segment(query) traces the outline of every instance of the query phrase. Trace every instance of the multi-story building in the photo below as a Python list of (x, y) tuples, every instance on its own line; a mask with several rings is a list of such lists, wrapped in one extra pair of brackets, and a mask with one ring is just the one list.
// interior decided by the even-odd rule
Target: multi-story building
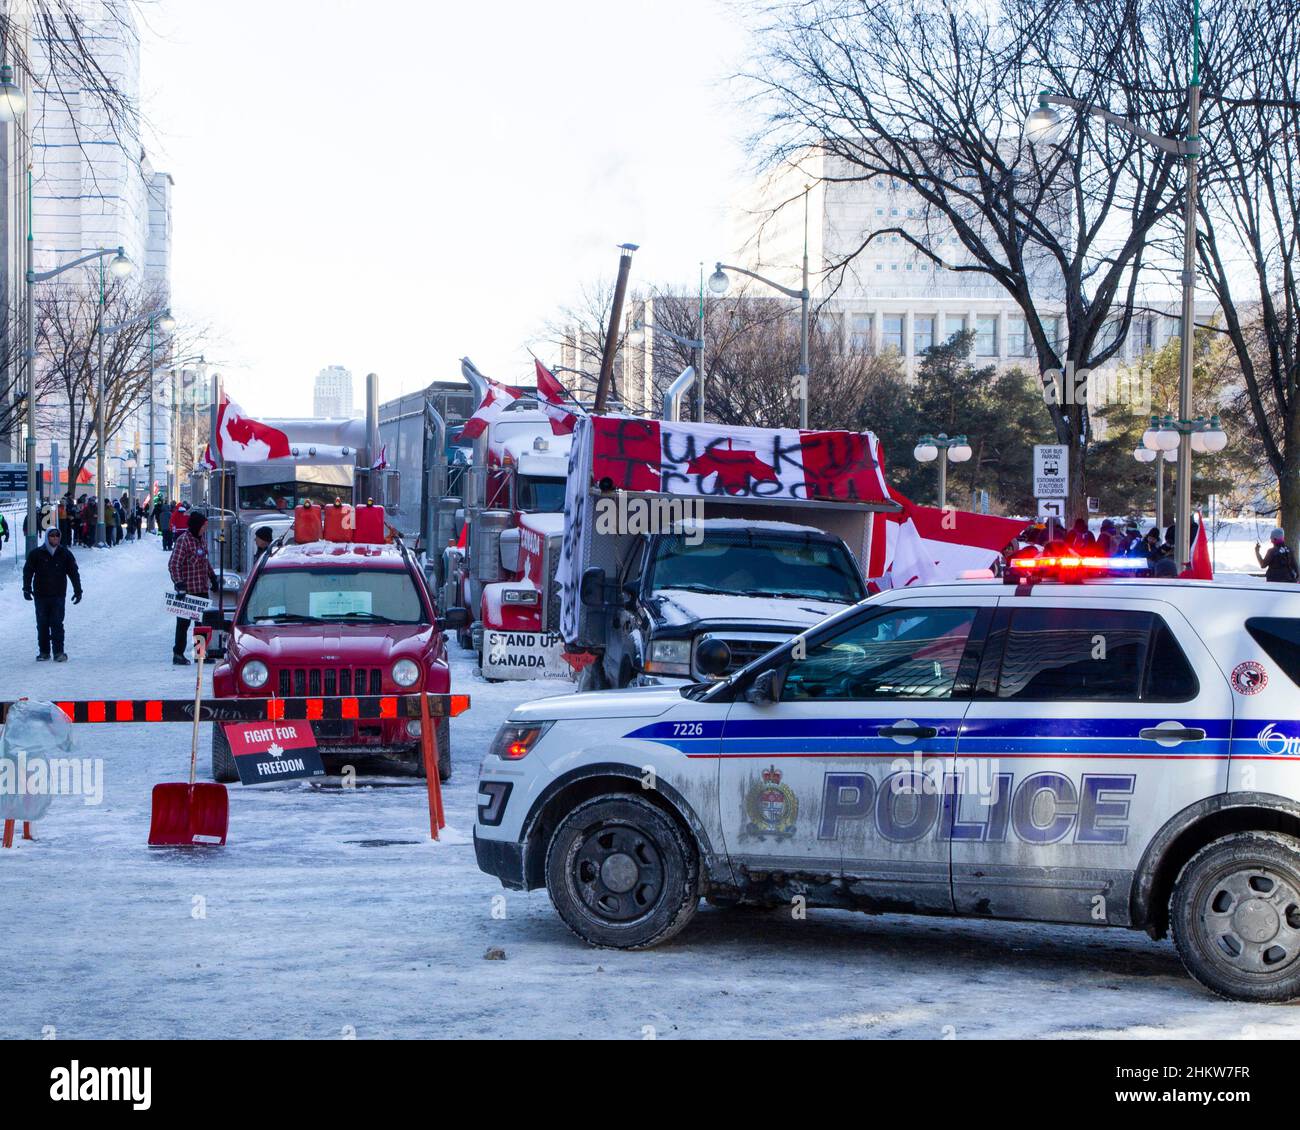
[[(94, 92), (81, 90), (51, 59), (51, 52), (38, 36), (31, 45), (35, 84), (28, 112), (31, 141), (31, 207), (34, 266), (41, 273), (102, 248), (123, 248), (136, 269), (126, 283), (141, 296), (135, 308), (170, 306), (171, 278), (172, 178), (153, 167), (141, 146), (138, 109), (110, 124)], [(110, 487), (126, 489), (128, 463), (135, 463), (137, 491), (143, 495), (152, 466), (153, 480), (160, 483), (172, 453), (168, 341), (157, 340), (154, 360), (159, 370), (152, 392), (109, 438), (106, 447), (106, 469)], [(79, 6), (87, 46), (128, 107), (138, 107), (140, 43), (134, 12), (123, 0), (102, 0), (102, 4)], [(62, 444), (65, 469), (69, 407), (58, 396), (45, 396), (36, 413), (37, 459), (50, 467), (53, 444)], [(93, 263), (45, 285), (97, 292), (100, 284), (99, 267)]]
[(322, 369), (315, 378), (314, 389), (314, 415), (318, 418), (351, 418), (357, 414), (354, 408), (354, 385), (352, 372), (342, 366), (334, 365)]

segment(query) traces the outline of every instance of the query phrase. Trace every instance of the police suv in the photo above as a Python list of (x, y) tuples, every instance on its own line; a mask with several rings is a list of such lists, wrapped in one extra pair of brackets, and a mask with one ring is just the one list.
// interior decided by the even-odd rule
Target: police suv
[(591, 944), (630, 948), (657, 945), (687, 926), (702, 895), (719, 904), (776, 904), (801, 896), (813, 906), (1130, 927), (1173, 938), (1191, 976), (1217, 993), (1241, 1000), (1282, 1001), (1300, 997), (1300, 585), (1095, 578), (1071, 585), (1023, 571), (1016, 589), (990, 580), (904, 588), (876, 596), (831, 617), (721, 681), (678, 688), (649, 687), (545, 699), (517, 706), (482, 764), (475, 842), (478, 865), (511, 889), (546, 888), (566, 925)]

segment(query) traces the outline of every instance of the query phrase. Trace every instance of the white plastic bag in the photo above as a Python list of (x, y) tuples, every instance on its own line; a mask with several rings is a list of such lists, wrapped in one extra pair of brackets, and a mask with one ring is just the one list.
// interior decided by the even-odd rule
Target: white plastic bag
[(52, 803), (55, 784), (49, 761), (50, 756), (62, 756), (72, 750), (72, 726), (64, 713), (53, 703), (22, 701), (10, 707), (0, 740), (0, 820), (36, 821), (43, 817)]

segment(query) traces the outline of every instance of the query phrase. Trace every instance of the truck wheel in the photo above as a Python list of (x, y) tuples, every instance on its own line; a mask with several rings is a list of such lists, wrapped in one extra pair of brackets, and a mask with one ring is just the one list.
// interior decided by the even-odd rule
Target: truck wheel
[(618, 793), (598, 796), (577, 806), (560, 822), (548, 845), (545, 870), (547, 890), (560, 917), (576, 935), (594, 946), (634, 949), (648, 948), (669, 939), (686, 926), (695, 913), (699, 902), (697, 852), (689, 836), (669, 815), (641, 797)]
[(211, 773), (213, 780), (222, 783), (230, 783), (238, 780), (238, 774), (231, 749), (223, 727), (220, 723), (214, 723), (212, 728)]
[(598, 659), (580, 671), (577, 681), (577, 689), (578, 693), (607, 689), (607, 684), (604, 674), (602, 661)]
[(1184, 867), (1175, 885), (1170, 911), (1175, 941), (1181, 958), (1190, 975), (1208, 989), (1228, 999), (1279, 1004), (1300, 997), (1300, 838), (1277, 833), (1245, 832), (1224, 837), (1204, 847)]
[[(436, 729), (438, 752), (439, 778), (440, 782), (447, 782), (452, 777), (451, 743), (450, 738), (450, 718), (443, 717), (437, 722)], [(427, 776), (424, 765), (422, 744), (416, 744), (413, 755), (416, 776), (423, 778)]]

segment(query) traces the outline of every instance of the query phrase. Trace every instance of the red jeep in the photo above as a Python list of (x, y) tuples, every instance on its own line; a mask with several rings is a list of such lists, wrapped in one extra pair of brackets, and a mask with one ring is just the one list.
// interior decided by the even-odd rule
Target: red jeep
[[(465, 609), (452, 609), (440, 620), (421, 572), (401, 544), (316, 543), (276, 546), (254, 567), (232, 622), (226, 654), (213, 673), (215, 697), (390, 695), (423, 691), (447, 695), (450, 686), (444, 629), (459, 627), (466, 619)], [(383, 772), (423, 775), (419, 720), (313, 721), (312, 725), (322, 757), (331, 773), (344, 763)], [(223, 782), (238, 779), (233, 756), (222, 726), (213, 725), (212, 777)], [(437, 721), (440, 779), (452, 776), (448, 718)]]

